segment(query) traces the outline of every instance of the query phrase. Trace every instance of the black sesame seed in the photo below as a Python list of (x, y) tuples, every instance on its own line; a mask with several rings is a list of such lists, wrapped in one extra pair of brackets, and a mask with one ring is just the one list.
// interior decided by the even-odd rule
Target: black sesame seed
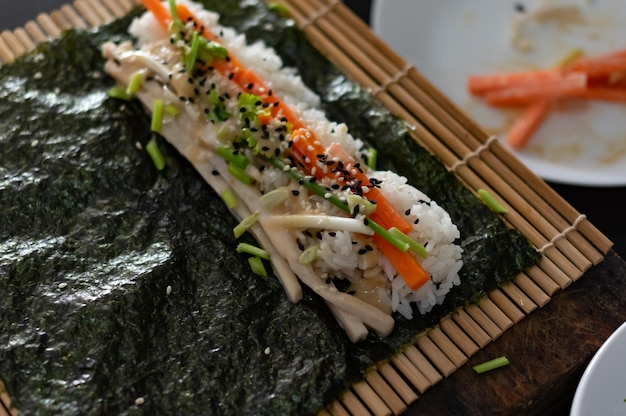
[(404, 214), (407, 216), (410, 215), (411, 211), (411, 209), (407, 209)]
[(297, 190), (292, 190), (291, 192), (294, 196), (298, 196), (299, 195), (299, 191)]
[(219, 176), (219, 171), (215, 170), (211, 170), (213, 171), (211, 172), (213, 176)]
[(253, 83), (249, 83), (247, 86), (247, 89), (252, 89), (254, 85)]
[(279, 148), (275, 148), (274, 153), (277, 158), (280, 154), (281, 153)]
[(359, 249), (357, 253), (360, 255), (364, 255), (367, 251), (366, 249)]
[(328, 235), (332, 237), (335, 237), (336, 236), (336, 232), (329, 232)]
[(356, 291), (352, 290), (351, 290), (347, 292), (347, 294), (352, 295), (352, 296), (356, 294)]
[(420, 220), (419, 218), (416, 218), (414, 222), (414, 224), (418, 224)]
[(229, 79), (232, 80), (234, 76), (234, 73), (230, 73), (228, 76)]
[(515, 10), (520, 13), (524, 13), (525, 11), (525, 6), (521, 3), (516, 3), (515, 6)]
[(318, 240), (321, 240), (322, 239), (322, 235), (321, 232), (317, 231), (315, 235)]
[(368, 245), (365, 246), (365, 249), (368, 251), (373, 251), (373, 247), (372, 246), (368, 244)]
[(305, 249), (303, 244), (298, 240), (297, 239), (298, 248), (302, 251), (304, 251), (304, 249)]

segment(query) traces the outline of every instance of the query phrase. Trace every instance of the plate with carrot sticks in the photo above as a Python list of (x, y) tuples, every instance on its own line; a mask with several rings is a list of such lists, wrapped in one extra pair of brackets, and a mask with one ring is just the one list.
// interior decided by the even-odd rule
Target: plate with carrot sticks
[(619, 0), (530, 0), (509, 2), (493, 0), (431, 2), (426, 0), (376, 0), (372, 14), (372, 26), (379, 36), (408, 61), (487, 132), (495, 136), (532, 170), (543, 179), (559, 183), (590, 186), (626, 186), (626, 23), (626, 9)]

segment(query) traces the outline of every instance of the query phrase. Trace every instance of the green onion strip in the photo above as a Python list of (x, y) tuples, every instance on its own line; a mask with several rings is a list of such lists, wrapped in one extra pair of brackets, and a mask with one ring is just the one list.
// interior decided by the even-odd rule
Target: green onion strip
[[(277, 157), (271, 157), (269, 160), (273, 166), (281, 170), (289, 176), (289, 177), (314, 193), (324, 198), (345, 212), (350, 213), (350, 209), (347, 203), (346, 203), (337, 196), (328, 192), (326, 188), (321, 185), (314, 180), (311, 180), (300, 171), (292, 167)], [(369, 227), (399, 250), (405, 252), (409, 249), (410, 245), (393, 236), (390, 232), (366, 216), (365, 225)]]

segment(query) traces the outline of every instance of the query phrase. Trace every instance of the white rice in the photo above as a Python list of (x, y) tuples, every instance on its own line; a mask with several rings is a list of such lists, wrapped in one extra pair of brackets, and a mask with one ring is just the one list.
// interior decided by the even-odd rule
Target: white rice
[[(371, 241), (369, 237), (339, 230), (293, 230), (292, 235), (304, 248), (319, 244), (318, 257), (313, 266), (321, 279), (333, 278), (346, 279), (353, 283), (360, 279), (388, 283), (375, 285), (375, 294), (378, 302), (409, 319), (413, 317), (412, 303), (416, 306), (420, 314), (427, 314), (436, 304), (441, 304), (452, 287), (460, 284), (459, 271), (463, 264), (461, 247), (454, 242), (460, 237), (459, 231), (446, 211), (422, 192), (408, 184), (406, 179), (392, 172), (378, 171), (368, 175), (382, 181), (381, 192), (400, 213), (408, 212), (406, 219), (414, 226), (409, 236), (427, 247), (428, 258), (418, 260), (431, 276), (431, 280), (417, 291), (412, 291), (390, 263)], [(331, 121), (319, 110), (320, 98), (307, 88), (293, 69), (283, 67), (282, 61), (273, 49), (267, 47), (261, 42), (247, 44), (245, 38), (230, 28), (219, 26), (217, 14), (204, 10), (201, 6), (186, 0), (178, 0), (190, 8), (215, 33), (221, 33), (220, 39), (224, 47), (247, 67), (253, 68), (302, 120), (306, 122), (326, 147), (337, 142), (355, 159), (359, 160), (358, 150), (363, 147), (363, 143), (349, 135), (347, 126)], [(260, 191), (265, 192), (281, 187), (299, 191), (299, 196), (290, 201), (291, 208), (299, 211), (345, 215), (342, 211), (322, 198), (308, 194), (304, 188), (295, 184), (282, 172), (268, 165), (261, 173)], [(155, 21), (154, 17), (148, 13), (133, 21), (128, 31), (138, 39), (140, 47), (169, 36)]]

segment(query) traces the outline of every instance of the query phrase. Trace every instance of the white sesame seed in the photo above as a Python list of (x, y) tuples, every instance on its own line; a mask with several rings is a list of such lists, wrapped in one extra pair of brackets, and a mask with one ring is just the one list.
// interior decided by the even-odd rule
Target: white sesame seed
[(35, 139), (36, 140), (31, 141), (31, 147), (35, 147), (38, 146), (39, 142), (39, 141)]
[(36, 72), (33, 76), (34, 79), (40, 79), (44, 76), (43, 75), (40, 71)]
[(166, 289), (166, 295), (170, 295), (172, 291), (172, 286), (168, 285)]
[(266, 347), (264, 351), (265, 354), (268, 355), (269, 355), (271, 351), (270, 348), (271, 347)]
[(141, 150), (142, 150), (143, 146), (142, 145), (138, 140), (136, 143), (135, 141), (135, 145), (136, 149)]
[(333, 194), (329, 192), (324, 194), (324, 198), (327, 199), (331, 197), (332, 195)]
[(144, 404), (145, 403), (145, 399), (142, 397), (138, 397), (137, 399), (136, 397), (135, 404), (138, 406), (140, 406)]
[(286, 165), (283, 167), (283, 171), (287, 172), (288, 171), (292, 168), (288, 165)]
[(66, 282), (62, 282), (58, 284), (58, 288), (61, 289), (65, 289), (67, 287), (67, 283)]

